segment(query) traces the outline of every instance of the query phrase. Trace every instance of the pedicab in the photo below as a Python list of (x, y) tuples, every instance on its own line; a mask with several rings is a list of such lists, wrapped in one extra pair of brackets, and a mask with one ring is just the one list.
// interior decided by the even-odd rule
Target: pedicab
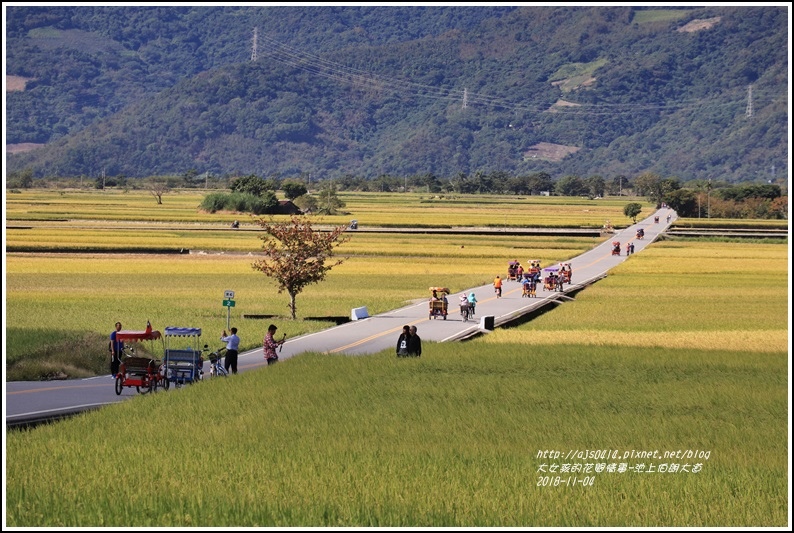
[(449, 289), (444, 287), (430, 287), (430, 289), (432, 296), (429, 302), (429, 318), (436, 318), (440, 316), (445, 320), (446, 320), (448, 312), (448, 301), (446, 295), (450, 293)]
[(128, 343), (135, 343), (143, 341), (152, 341), (161, 338), (161, 332), (152, 329), (148, 320), (146, 330), (142, 331), (127, 331), (123, 330), (116, 332), (116, 341), (124, 343), (124, 356), (121, 360), (118, 373), (115, 378), (115, 393), (120, 396), (124, 387), (135, 387), (137, 391), (142, 394), (156, 390), (164, 384), (164, 375), (161, 361), (149, 357), (136, 355), (136, 350), (134, 346), (128, 346)]
[(536, 289), (537, 283), (533, 276), (533, 278), (524, 278), (522, 286), (522, 297), (536, 297)]
[(560, 263), (560, 271), (559, 271), (562, 282), (563, 281), (570, 284), (572, 275), (572, 268), (570, 262), (566, 262), (564, 263)]
[(540, 260), (534, 259), (530, 259), (529, 262), (530, 267), (526, 272), (525, 270), (524, 277), (526, 278), (538, 280), (540, 276), (541, 270), (540, 264)]
[(655, 216), (654, 219), (654, 223), (659, 223), (659, 216)]
[[(203, 350), (199, 348), (202, 328), (181, 327), (167, 326), (165, 330), (165, 354), (163, 366), (164, 370), (164, 386), (167, 390), (172, 382), (177, 388), (183, 385), (193, 383), (201, 379), (203, 374), (203, 359), (202, 354)], [(185, 343), (184, 347), (175, 347), (184, 339)], [(209, 348), (205, 344), (204, 349)]]
[(621, 245), (619, 241), (613, 241), (612, 244), (612, 255), (620, 255), (620, 247)]
[(643, 228), (639, 228), (636, 233), (636, 238), (639, 239), (644, 239), (644, 230)]
[(544, 283), (543, 291), (544, 290), (554, 291), (558, 289), (562, 290), (562, 284), (558, 277), (559, 267), (548, 267), (543, 269), (545, 275), (543, 279)]
[(518, 281), (518, 270), (520, 265), (518, 261), (510, 261), (508, 265), (508, 271), (507, 280)]

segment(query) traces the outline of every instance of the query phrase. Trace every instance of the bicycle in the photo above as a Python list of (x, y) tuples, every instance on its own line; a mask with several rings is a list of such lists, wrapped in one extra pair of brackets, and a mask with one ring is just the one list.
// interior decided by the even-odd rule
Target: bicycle
[(228, 377), (229, 373), (225, 368), (222, 362), (222, 352), (226, 350), (226, 347), (222, 347), (214, 352), (212, 352), (208, 355), (210, 366), (209, 377)]
[(461, 304), (460, 307), (460, 313), (464, 322), (468, 322), (469, 319), (472, 313), (472, 305), (468, 304)]

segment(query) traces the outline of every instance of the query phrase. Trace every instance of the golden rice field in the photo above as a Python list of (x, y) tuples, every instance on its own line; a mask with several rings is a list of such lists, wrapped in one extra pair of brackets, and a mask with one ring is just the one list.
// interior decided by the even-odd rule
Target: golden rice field
[[(367, 306), (373, 315), (399, 307), (409, 301), (426, 297), (427, 286), (445, 285), (454, 291), (485, 284), (515, 256), (525, 260), (531, 256), (549, 264), (584, 252), (597, 241), (591, 238), (569, 238), (565, 239), (474, 236), (371, 235), (355, 234), (337, 250), (345, 262), (331, 270), (324, 282), (307, 287), (297, 298), (299, 321), (287, 321), (289, 296), (278, 293), (276, 283), (250, 267), (256, 257), (247, 253), (202, 253), (185, 255), (99, 254), (6, 254), (8, 362), (30, 364), (30, 359), (51, 358), (51, 351), (75, 350), (62, 344), (65, 339), (92, 334), (97, 358), (104, 359), (104, 340), (117, 319), (128, 329), (142, 329), (148, 319), (156, 329), (171, 325), (199, 327), (208, 332), (219, 332), (226, 327), (227, 309), (222, 306), (224, 290), (235, 290), (236, 305), (231, 311), (231, 320), (240, 330), (243, 349), (260, 345), (266, 323), (243, 315), (263, 315), (284, 320), (281, 330), (290, 337), (328, 327), (331, 319), (348, 316), (353, 307)], [(260, 243), (255, 233), (244, 234), (251, 243)], [(208, 244), (198, 231), (190, 237)], [(94, 372), (106, 371), (100, 361)], [(97, 232), (88, 229), (86, 239)]]
[[(338, 197), (346, 203), (345, 215), (323, 217), (323, 222), (333, 225), (348, 224), (352, 218), (358, 220), (360, 226), (404, 226), (427, 227), (465, 226), (515, 227), (600, 227), (609, 219), (616, 226), (632, 223), (622, 214), (623, 206), (630, 201), (639, 201), (650, 212), (653, 206), (642, 199), (624, 198), (591, 200), (574, 198), (533, 196), (527, 197), (492, 195), (461, 195), (438, 197), (413, 193), (352, 193), (340, 192)], [(6, 195), (6, 221), (11, 222), (61, 221), (67, 224), (100, 220), (110, 222), (133, 221), (162, 224), (191, 222), (226, 227), (235, 219), (244, 224), (251, 222), (249, 216), (238, 213), (205, 213), (198, 208), (206, 193), (199, 190), (175, 190), (163, 196), (163, 204), (159, 206), (149, 192), (137, 190), (109, 190), (101, 191), (71, 190), (60, 191), (32, 189)]]
[[(484, 337), (460, 344), (427, 344), (420, 359), (396, 359), (390, 350), (368, 357), (307, 354), (223, 380), (198, 383), (179, 392), (141, 396), (49, 426), (6, 435), (6, 518), (9, 527), (614, 527), (787, 528), (790, 514), (789, 457), (788, 249), (782, 244), (669, 241), (654, 243), (568, 302), (520, 326), (499, 329)], [(408, 277), (386, 263), (387, 276), (379, 276), (384, 255), (339, 267), (338, 278), (361, 277), (371, 285)], [(52, 292), (63, 284), (90, 285), (77, 274), (58, 280), (57, 268), (48, 264), (26, 281), (32, 290), (37, 274)], [(555, 460), (544, 452), (607, 451), (610, 456)], [(634, 458), (636, 451), (691, 453), (681, 459)], [(189, 263), (202, 283), (217, 259)], [(100, 278), (113, 276), (118, 265), (95, 260)], [(164, 277), (176, 280), (187, 263), (164, 266)], [(442, 275), (443, 268), (411, 258), (432, 276)], [(244, 267), (227, 267), (242, 280)], [(34, 264), (17, 267), (16, 277)], [(157, 287), (157, 273), (147, 279)], [(87, 265), (92, 258), (74, 257)]]
[(566, 306), (566, 313), (546, 313), (519, 330), (510, 329), (509, 334), (487, 336), (485, 343), (517, 342), (531, 346), (571, 342), (580, 346), (630, 346), (640, 348), (663, 348), (687, 350), (732, 350), (768, 353), (785, 352), (789, 343), (788, 312), (788, 255), (784, 244), (732, 244), (709, 242), (661, 241), (643, 250), (641, 257), (627, 261), (612, 271), (608, 277), (578, 294), (574, 303)]

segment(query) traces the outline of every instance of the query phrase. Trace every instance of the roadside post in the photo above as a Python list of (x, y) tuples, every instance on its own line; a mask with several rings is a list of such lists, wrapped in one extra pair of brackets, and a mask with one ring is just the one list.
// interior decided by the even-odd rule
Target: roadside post
[(235, 292), (227, 289), (224, 293), (223, 305), (227, 310), (227, 316), (226, 329), (229, 330), (230, 328), (230, 309), (235, 306), (234, 295), (235, 297)]

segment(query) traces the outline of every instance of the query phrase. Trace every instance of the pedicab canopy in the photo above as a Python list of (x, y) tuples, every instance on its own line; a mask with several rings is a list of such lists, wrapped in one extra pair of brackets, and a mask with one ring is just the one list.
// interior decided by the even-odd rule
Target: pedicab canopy
[(169, 326), (165, 328), (165, 336), (182, 337), (196, 337), (201, 336), (201, 328), (177, 327)]
[(161, 338), (161, 334), (158, 330), (153, 330), (149, 321), (147, 321), (146, 329), (142, 331), (122, 330), (117, 332), (115, 337), (117, 341), (136, 342), (146, 340), (153, 340)]
[(449, 294), (450, 292), (451, 291), (447, 288), (443, 287), (430, 287), (429, 290), (431, 292), (436, 291), (434, 292)]
[(557, 272), (559, 269), (559, 267), (547, 267), (543, 269), (544, 271), (553, 272)]
[(161, 334), (158, 330), (135, 331), (122, 330), (116, 333), (116, 341), (135, 342), (146, 340), (153, 340), (161, 338)]

